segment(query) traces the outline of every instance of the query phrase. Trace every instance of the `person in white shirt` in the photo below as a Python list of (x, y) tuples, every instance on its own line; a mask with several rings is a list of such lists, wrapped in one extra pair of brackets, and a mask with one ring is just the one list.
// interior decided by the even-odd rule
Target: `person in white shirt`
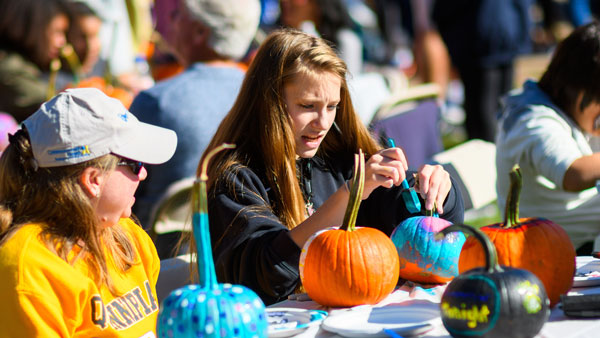
[(520, 90), (511, 92), (503, 99), (496, 139), (497, 191), (499, 206), (503, 211), (509, 187), (509, 173), (514, 164), (520, 164), (523, 181), (520, 203), (520, 217), (544, 217), (561, 225), (569, 235), (579, 255), (587, 255), (599, 249), (592, 244), (600, 232), (600, 196), (596, 187), (600, 174), (600, 153), (594, 153), (589, 142), (591, 137), (600, 135), (600, 26), (598, 21), (578, 28), (558, 45), (548, 67), (538, 83), (528, 80)]

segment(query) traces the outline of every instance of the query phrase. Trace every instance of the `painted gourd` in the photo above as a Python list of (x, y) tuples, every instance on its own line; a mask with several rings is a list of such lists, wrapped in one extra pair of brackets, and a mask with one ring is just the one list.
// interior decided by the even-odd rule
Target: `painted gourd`
[(484, 233), (477, 229), (462, 224), (449, 226), (440, 232), (440, 237), (454, 231), (462, 231), (470, 234), (473, 239), (481, 243), (484, 249), (486, 263), (484, 267), (476, 268), (463, 273), (453, 279), (448, 285), (442, 296), (440, 306), (443, 325), (453, 337), (478, 337), (503, 338), (534, 337), (540, 330), (550, 315), (549, 302), (542, 282), (532, 273), (526, 270), (498, 265), (496, 250), (494, 245)]
[(157, 322), (158, 337), (267, 337), (267, 317), (264, 303), (253, 291), (241, 285), (223, 284), (217, 284), (215, 269), (211, 250), (206, 197), (206, 171), (207, 163), (215, 153), (225, 148), (230, 148), (234, 146), (225, 144), (211, 151), (204, 160), (200, 177), (195, 183), (193, 195), (193, 230), (198, 252), (197, 258), (199, 277), (199, 285), (188, 285), (173, 291), (163, 301)]
[(354, 177), (347, 208), (342, 226), (338, 229), (333, 228), (316, 233), (307, 241), (303, 247), (300, 260), (300, 275), (303, 286), (311, 299), (324, 306), (337, 307), (347, 307), (364, 304), (374, 304), (379, 302), (393, 291), (398, 281), (398, 256), (394, 246), (389, 237), (379, 230), (368, 227), (355, 227), (356, 218), (364, 187), (364, 156), (362, 150), (355, 158)]
[(464, 234), (453, 232), (440, 241), (434, 239), (436, 233), (453, 224), (448, 221), (434, 216), (431, 211), (426, 211), (427, 216), (417, 216), (406, 219), (396, 227), (390, 236), (398, 251), (400, 266), (399, 274), (401, 278), (411, 281), (422, 283), (446, 283), (459, 274), (458, 261), (465, 238)]
[[(540, 218), (519, 218), (519, 198), (522, 184), (522, 180), (519, 167), (515, 166), (510, 174), (511, 183), (506, 205), (504, 222), (487, 226), (480, 228), (490, 239), (495, 244), (498, 255), (499, 264), (509, 266), (526, 269), (534, 273), (544, 284), (552, 307), (560, 301), (560, 295), (566, 293), (571, 288), (576, 267), (575, 260), (576, 254), (575, 249), (569, 237), (562, 227), (548, 219)], [(469, 238), (464, 245), (459, 262), (459, 268), (460, 272), (484, 265), (482, 247), (473, 239)]]

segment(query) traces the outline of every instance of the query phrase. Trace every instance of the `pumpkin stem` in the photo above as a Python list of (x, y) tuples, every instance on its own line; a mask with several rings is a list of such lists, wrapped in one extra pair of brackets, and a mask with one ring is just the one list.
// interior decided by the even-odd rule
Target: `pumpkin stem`
[(227, 148), (234, 148), (235, 145), (225, 143), (209, 151), (201, 165), (201, 172), (200, 177), (195, 180), (192, 196), (193, 220), (193, 230), (197, 251), (197, 261), (199, 277), (199, 286), (206, 288), (213, 288), (218, 286), (212, 253), (209, 228), (209, 221), (208, 216), (206, 183), (208, 179), (207, 170), (208, 163), (215, 154)]
[(359, 154), (355, 154), (355, 163), (351, 189), (347, 207), (345, 213), (342, 225), (340, 228), (341, 230), (354, 231), (355, 229), (355, 225), (359, 207), (361, 202), (364, 189), (365, 163), (364, 158), (364, 154), (360, 148), (359, 150)]
[(503, 228), (510, 228), (515, 226), (519, 224), (519, 209), (520, 195), (522, 187), (522, 177), (519, 165), (515, 164), (509, 174), (510, 180), (510, 185), (505, 207), (505, 218)]
[(486, 264), (485, 268), (489, 273), (494, 272), (503, 271), (503, 269), (499, 266), (498, 261), (496, 248), (487, 235), (480, 230), (471, 226), (464, 224), (455, 224), (447, 227), (442, 230), (435, 235), (435, 240), (440, 240), (444, 238), (447, 234), (451, 232), (458, 231), (474, 236), (474, 238), (480, 242), (484, 250)]
[(46, 95), (46, 99), (49, 100), (54, 96), (56, 95), (56, 81), (58, 73), (61, 67), (61, 63), (59, 59), (57, 58), (56, 58), (51, 60), (50, 65), (50, 72), (48, 80), (48, 85)]
[(65, 58), (70, 68), (73, 73), (73, 82), (76, 87), (83, 76), (81, 68), (81, 63), (79, 58), (71, 44), (67, 44), (62, 47), (60, 51), (61, 55)]
[(439, 217), (439, 214), (437, 212), (437, 202), (434, 202), (434, 206), (433, 209), (429, 210), (425, 209), (425, 213), (424, 211), (425, 216), (430, 217)]

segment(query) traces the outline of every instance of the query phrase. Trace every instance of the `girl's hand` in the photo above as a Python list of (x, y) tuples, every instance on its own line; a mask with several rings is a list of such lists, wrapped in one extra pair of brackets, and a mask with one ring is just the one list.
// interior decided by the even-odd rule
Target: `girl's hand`
[(425, 201), (425, 210), (432, 210), (436, 206), (439, 214), (443, 214), (443, 204), (452, 186), (449, 173), (440, 165), (429, 165), (425, 164), (418, 171), (416, 179), (415, 190), (420, 193), (420, 194)]
[(399, 186), (406, 177), (406, 171), (408, 167), (406, 158), (401, 148), (395, 147), (381, 150), (369, 158), (365, 165), (365, 184), (362, 199), (367, 199), (371, 192), (380, 186), (384, 186), (390, 188), (395, 185)]

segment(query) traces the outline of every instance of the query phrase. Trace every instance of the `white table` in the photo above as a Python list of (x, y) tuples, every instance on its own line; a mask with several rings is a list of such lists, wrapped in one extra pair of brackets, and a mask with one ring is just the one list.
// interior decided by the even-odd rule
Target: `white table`
[[(576, 319), (565, 316), (558, 304), (551, 312), (550, 318), (536, 337), (543, 338), (559, 338), (600, 337), (600, 319)], [(425, 302), (432, 302), (431, 306), (437, 306), (441, 300), (441, 296), (445, 288), (445, 285), (425, 289), (420, 286), (408, 283), (397, 289), (385, 299), (373, 307), (384, 307), (393, 304), (409, 304), (416, 301)], [(342, 311), (348, 311), (348, 309), (327, 309), (312, 301), (305, 301), (287, 300), (268, 307), (287, 308), (318, 309), (328, 311), (330, 316), (340, 315)], [(318, 325), (309, 327), (307, 330), (295, 336), (305, 338), (310, 337), (325, 338), (342, 337), (327, 331)], [(419, 337), (451, 337), (443, 325), (440, 318), (433, 323), (435, 328)], [(568, 294), (600, 294), (600, 285), (598, 286), (579, 288), (573, 288)], [(591, 261), (592, 257), (577, 257), (577, 266), (579, 267)]]

